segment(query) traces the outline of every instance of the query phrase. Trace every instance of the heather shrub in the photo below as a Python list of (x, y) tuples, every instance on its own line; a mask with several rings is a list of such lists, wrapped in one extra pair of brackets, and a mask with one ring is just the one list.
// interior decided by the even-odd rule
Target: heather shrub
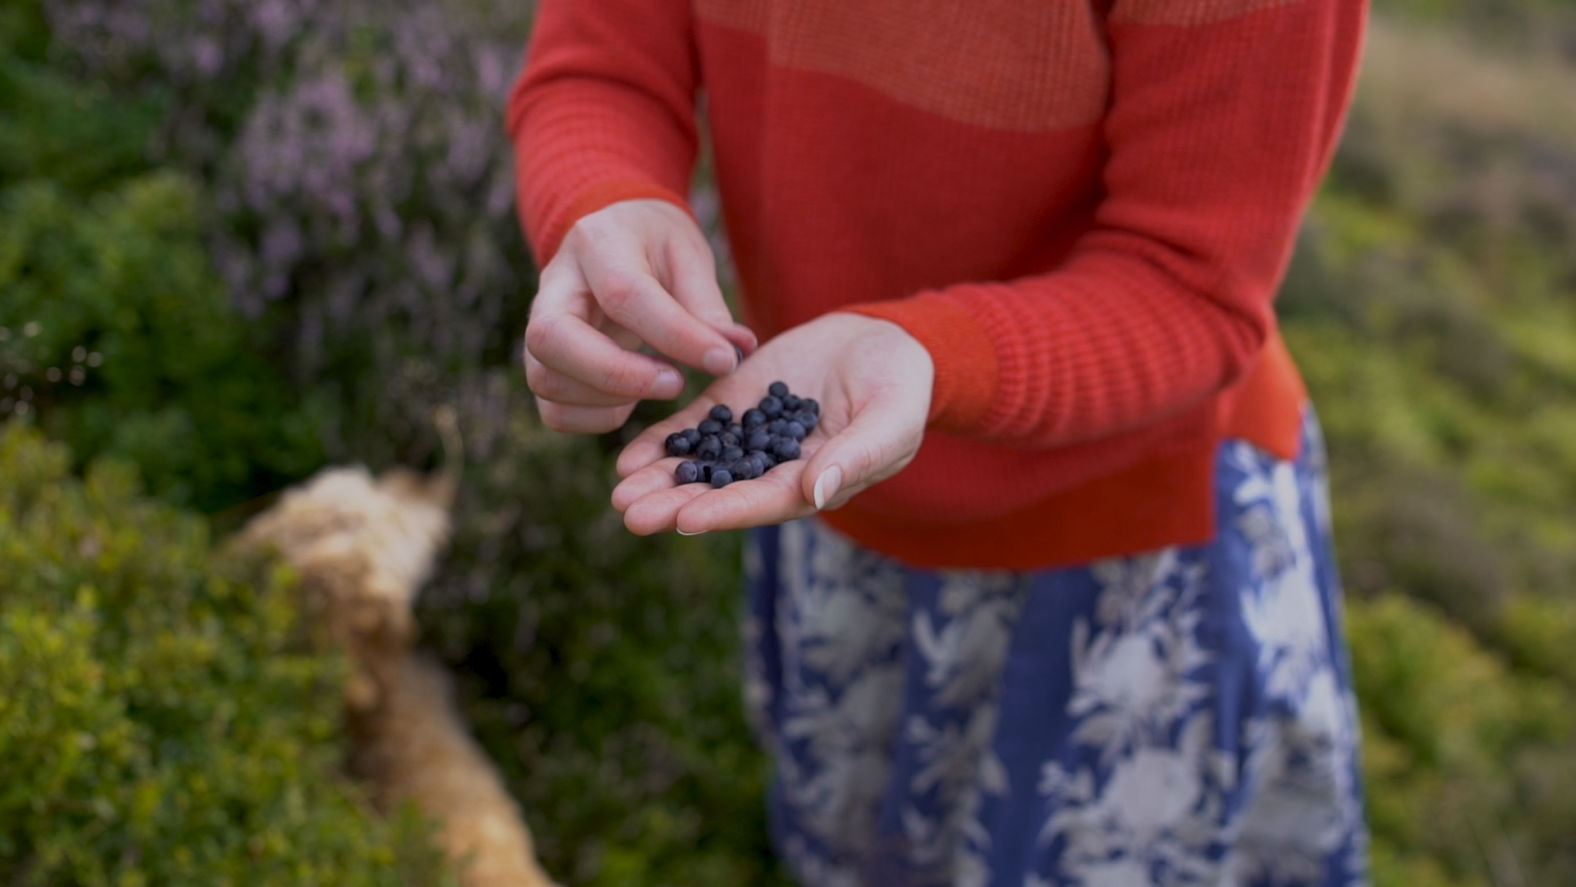
[(66, 450), (13, 419), (0, 431), (0, 663), (0, 869), (14, 885), (212, 885), (217, 884), (434, 885), (450, 882), (427, 838), (427, 826), (407, 811), (388, 821), (371, 814), (366, 796), (337, 774), (340, 682), (347, 671), (338, 657), (316, 652), (309, 626), (299, 625), (289, 577), (278, 568), (213, 551), (202, 520), (142, 497), (125, 463), (95, 462), (80, 481), (70, 474)]
[[(532, 269), (513, 215), (511, 159), (502, 127), (502, 102), (521, 58), (531, 4), (488, 0), (315, 0), (49, 0), (43, 5), (58, 36), (90, 72), (153, 84), (172, 97), (152, 155), (206, 175), (219, 214), (208, 242), (236, 307), (272, 334), (297, 384), (333, 394), (339, 404), (324, 430), (331, 452), (377, 463), (424, 456), (432, 405), (488, 397), (493, 367), (509, 367), (528, 304)], [(498, 417), (481, 410), (479, 434), (497, 433)]]

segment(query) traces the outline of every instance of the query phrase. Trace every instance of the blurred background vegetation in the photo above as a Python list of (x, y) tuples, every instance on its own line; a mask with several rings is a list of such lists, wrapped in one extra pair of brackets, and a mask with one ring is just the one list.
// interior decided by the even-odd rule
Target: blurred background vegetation
[[(529, 28), (529, 3), (493, 0), (13, 0), (0, 11), (0, 687), (0, 868), (22, 885), (244, 883), (431, 884), (437, 877), (410, 818), (380, 823), (353, 787), (335, 777), (334, 659), (312, 653), (279, 601), (284, 578), (211, 549), (276, 490), (331, 462), (432, 465), (439, 447), (428, 417), (439, 403), (457, 409), (468, 452), (455, 541), (420, 604), (427, 642), (459, 675), (464, 711), (526, 808), (547, 867), (569, 885), (785, 884), (766, 851), (760, 799), (766, 771), (742, 721), (734, 670), (738, 540), (727, 536), (634, 540), (604, 503), (620, 434), (570, 439), (541, 430), (515, 367), (534, 272), (517, 233), (500, 108)], [(1281, 302), (1284, 327), (1322, 413), (1333, 461), (1335, 511), (1362, 714), (1376, 884), (1388, 887), (1561, 887), (1576, 883), (1576, 242), (1576, 4), (1566, 0), (1378, 0), (1355, 107), (1336, 165), (1307, 222)]]

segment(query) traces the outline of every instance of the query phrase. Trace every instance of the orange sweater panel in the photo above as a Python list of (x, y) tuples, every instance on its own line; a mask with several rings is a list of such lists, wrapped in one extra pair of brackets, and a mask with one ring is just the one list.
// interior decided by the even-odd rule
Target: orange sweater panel
[(1242, 437), (1284, 457), (1294, 456), (1306, 393), (1275, 329), (1273, 303), (1302, 214), (1328, 164), (1351, 93), (1366, 0), (1117, 0), (1056, 4), (867, 0), (543, 0), (525, 71), (510, 102), (523, 222), (540, 259), (548, 257), (575, 218), (618, 199), (658, 195), (680, 203), (696, 153), (695, 93), (704, 90), (727, 231), (740, 274), (747, 320), (765, 337), (832, 310), (852, 311), (900, 323), (931, 351), (937, 370), (930, 430), (913, 464), (824, 519), (865, 544), (916, 565), (1036, 568), (1206, 539), (1213, 529), (1213, 450), (1224, 436)]

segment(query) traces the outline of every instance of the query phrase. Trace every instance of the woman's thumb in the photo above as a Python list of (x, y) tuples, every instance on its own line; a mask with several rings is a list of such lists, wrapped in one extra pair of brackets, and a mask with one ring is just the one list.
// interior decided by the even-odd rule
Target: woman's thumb
[(859, 413), (849, 425), (821, 446), (807, 464), (802, 483), (804, 496), (819, 510), (839, 507), (859, 492), (895, 474), (915, 456), (922, 436), (922, 427), (911, 428), (901, 404), (889, 402), (873, 404)]

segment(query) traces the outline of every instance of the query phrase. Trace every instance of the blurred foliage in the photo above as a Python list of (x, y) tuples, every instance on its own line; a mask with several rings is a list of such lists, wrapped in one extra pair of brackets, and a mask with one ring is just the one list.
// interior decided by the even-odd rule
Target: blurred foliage
[[(319, 459), (423, 462), (435, 448), (427, 417), (438, 403), (458, 410), (468, 461), (453, 547), (420, 605), (428, 642), (456, 669), (466, 715), (525, 806), (547, 868), (572, 885), (786, 884), (766, 848), (761, 802), (766, 766), (744, 728), (735, 669), (739, 540), (731, 535), (635, 540), (605, 505), (619, 433), (595, 440), (551, 435), (537, 424), (514, 363), (532, 275), (509, 207), (509, 157), (498, 108), (522, 46), (530, 5), (502, 0), (250, 2), (239, 0), (21, 0), (0, 11), (0, 33), (16, 51), (0, 57), (0, 97), (22, 125), (0, 128), (0, 321), (9, 331), (0, 359), (27, 360), (29, 402), (51, 434), (135, 459), (164, 496), (217, 508), (299, 476)], [(1310, 214), (1280, 302), (1286, 336), (1305, 372), (1330, 442), (1339, 551), (1351, 596), (1347, 613), (1363, 716), (1375, 879), (1380, 887), (1576, 884), (1576, 658), (1576, 396), (1576, 4), (1568, 0), (1379, 0), (1350, 123), (1329, 180)], [(231, 407), (265, 422), (231, 422)]]
[(455, 667), (470, 695), (467, 713), (527, 809), (544, 861), (557, 878), (574, 885), (784, 885), (767, 848), (762, 798), (767, 771), (744, 726), (735, 661), (740, 551), (733, 534), (645, 539), (631, 536), (605, 501), (613, 474), (610, 451), (542, 428), (522, 394), (509, 403), (510, 425), (496, 452), (472, 468), (456, 510), (463, 518), (441, 574), (423, 595), (419, 614), (430, 643)]
[(307, 474), (323, 460), (317, 431), (322, 411), (300, 407), (279, 375), (247, 345), (247, 328), (231, 308), (201, 244), (196, 192), (190, 182), (169, 174), (151, 172), (86, 198), (48, 180), (30, 180), (0, 191), (0, 413), (37, 414), (42, 425), (87, 458), (108, 452), (135, 461), (154, 490), (172, 500), (212, 510)]
[(118, 102), (101, 84), (63, 74), (42, 62), (41, 22), (13, 7), (0, 22), (0, 89), (19, 111), (20, 126), (0, 128), (0, 340), (0, 416), (33, 414), (51, 434), (68, 442), (82, 463), (106, 452), (134, 461), (151, 488), (168, 499), (214, 510), (303, 476), (321, 463), (322, 396), (297, 397), (255, 346), (262, 344), (232, 307), (203, 243), (206, 224), (198, 186), (182, 175), (147, 169), (140, 150), (153, 121), (150, 109)]
[(1576, 870), (1576, 849), (1570, 846), (1571, 823), (1576, 821), (1576, 714), (1569, 705), (1570, 688), (1542, 676), (1517, 672), (1433, 608), (1395, 593), (1352, 602), (1346, 614), (1357, 688), (1364, 715), (1364, 765), (1377, 885), (1429, 887), (1433, 885), (1568, 884)]
[(299, 386), (331, 397), (335, 406), (320, 425), (330, 455), (383, 464), (423, 461), (435, 447), (429, 416), (436, 403), (470, 402), (473, 434), (495, 436), (503, 423), (487, 399), (501, 368), (513, 366), (535, 276), (513, 210), (512, 152), (503, 129), (503, 102), (522, 55), (532, 4), (515, 0), (321, 0), (259, 3), (254, 0), (35, 0), (63, 48), (62, 61), (162, 99), (161, 113), (147, 141), (149, 157), (201, 176), (208, 186), (215, 220), (206, 240), (235, 307), (272, 334), (277, 359)]
[(1280, 304), (1285, 334), (1303, 368), (1329, 437), (1338, 547), (1351, 600), (1348, 619), (1365, 728), (1365, 759), (1376, 883), (1381, 887), (1576, 884), (1576, 736), (1571, 722), (1576, 696), (1576, 520), (1576, 275), (1576, 4), (1381, 0), (1376, 6), (1408, 17), (1375, 16), (1352, 116), (1333, 171), (1308, 220)]
[(387, 820), (372, 813), (364, 795), (336, 775), (343, 662), (321, 654), (301, 624), (289, 577), (277, 569), (212, 552), (203, 520), (139, 496), (134, 471), (123, 463), (95, 462), (80, 481), (69, 474), (68, 453), (16, 419), (0, 427), (0, 638), (0, 862), (9, 885), (212, 885), (216, 884), (435, 885), (450, 883), (419, 819), (406, 810)]

